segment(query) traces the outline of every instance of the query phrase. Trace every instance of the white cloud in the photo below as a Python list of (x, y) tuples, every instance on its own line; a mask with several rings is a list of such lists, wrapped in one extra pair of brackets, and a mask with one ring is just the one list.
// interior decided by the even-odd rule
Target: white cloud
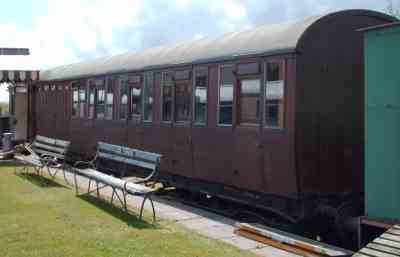
[(243, 29), (266, 22), (279, 22), (307, 15), (312, 15), (333, 9), (354, 7), (367, 8), (373, 1), (350, 0), (340, 4), (332, 0), (306, 0), (293, 2), (292, 0), (249, 0), (245, 1), (237, 0), (206, 1), (176, 0), (160, 0), (156, 1), (134, 0), (64, 0), (52, 1), (48, 0), (47, 5), (42, 8), (47, 11), (40, 16), (32, 18), (31, 24), (18, 24), (14, 23), (0, 24), (0, 35), (8, 35), (0, 38), (0, 46), (9, 47), (29, 47), (31, 51), (31, 56), (23, 61), (18, 58), (13, 59), (0, 57), (0, 65), (14, 66), (21, 62), (31, 68), (44, 68), (78, 61), (82, 59), (92, 58), (107, 54), (117, 54), (130, 50), (136, 51), (145, 48), (191, 38), (197, 39), (208, 35)]

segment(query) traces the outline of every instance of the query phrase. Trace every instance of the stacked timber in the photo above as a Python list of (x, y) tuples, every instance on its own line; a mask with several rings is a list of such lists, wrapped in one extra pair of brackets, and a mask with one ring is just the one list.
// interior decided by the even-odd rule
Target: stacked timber
[(309, 257), (334, 256), (351, 256), (353, 252), (340, 248), (325, 244), (296, 235), (276, 229), (258, 224), (238, 223), (236, 226), (235, 233), (239, 235), (271, 246), (277, 248), (302, 256)]
[(368, 244), (358, 252), (353, 255), (355, 257), (393, 257), (400, 256), (400, 225), (395, 225), (380, 236)]

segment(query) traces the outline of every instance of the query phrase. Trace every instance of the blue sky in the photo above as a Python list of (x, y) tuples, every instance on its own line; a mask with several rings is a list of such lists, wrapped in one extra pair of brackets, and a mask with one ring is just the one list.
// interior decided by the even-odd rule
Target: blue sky
[[(14, 0), (2, 2), (2, 12), (0, 16), (0, 47), (29, 47), (31, 51), (31, 56), (24, 58), (18, 58), (0, 57), (0, 69), (10, 68), (45, 68), (103, 56), (117, 54), (130, 51), (139, 51), (145, 48), (211, 35), (221, 34), (225, 32), (241, 30), (267, 23), (277, 23), (308, 16), (344, 9), (356, 8), (384, 11), (387, 5), (387, 0), (243, 0), (200, 0), (196, 1), (182, 0), (52, 0)], [(395, 4), (400, 5), (400, 0), (392, 0)], [(0, 102), (4, 94), (0, 92)]]

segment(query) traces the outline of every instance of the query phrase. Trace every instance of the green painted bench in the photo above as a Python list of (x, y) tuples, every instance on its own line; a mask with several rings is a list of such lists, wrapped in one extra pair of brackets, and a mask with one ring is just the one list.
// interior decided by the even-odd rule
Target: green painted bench
[[(34, 139), (31, 143), (25, 143), (25, 144), (16, 146), (16, 153), (14, 156), (15, 161), (24, 165), (20, 171), (28, 171), (28, 167), (34, 166), (35, 171), (38, 175), (42, 175), (43, 170), (46, 169), (51, 178), (54, 178), (58, 171), (63, 171), (64, 180), (69, 184), (68, 180), (66, 178), (65, 172), (69, 167), (67, 164), (67, 156), (70, 144), (70, 142), (68, 141), (52, 138), (39, 135), (36, 135)], [(30, 155), (23, 154), (21, 152), (28, 152)], [(15, 166), (15, 173), (17, 173), (17, 166)]]
[[(158, 173), (161, 158), (160, 154), (143, 151), (127, 147), (100, 142), (98, 142), (97, 147), (96, 154), (93, 160), (86, 162), (80, 161), (75, 163), (73, 168), (76, 194), (79, 194), (77, 179), (77, 175), (85, 177), (89, 180), (87, 194), (96, 191), (98, 197), (100, 196), (99, 189), (107, 187), (111, 187), (112, 191), (111, 204), (116, 196), (126, 212), (128, 212), (127, 205), (127, 195), (143, 196), (143, 198), (140, 209), (140, 219), (142, 219), (144, 205), (147, 199), (150, 201), (153, 212), (153, 223), (156, 219), (154, 204), (151, 196), (156, 190), (141, 184), (156, 177)], [(134, 167), (146, 170), (148, 175), (140, 181), (132, 182), (128, 180), (124, 180), (105, 173), (103, 172), (108, 172), (119, 173), (121, 178)], [(96, 185), (95, 189), (91, 191), (91, 184), (93, 180)], [(119, 195), (117, 190), (122, 191), (122, 197)]]

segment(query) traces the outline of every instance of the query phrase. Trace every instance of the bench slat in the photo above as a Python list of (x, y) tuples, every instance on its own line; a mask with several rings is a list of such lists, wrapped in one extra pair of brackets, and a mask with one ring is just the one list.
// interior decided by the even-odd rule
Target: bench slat
[(42, 155), (47, 155), (55, 157), (61, 159), (65, 159), (65, 155), (60, 154), (44, 150), (36, 148), (34, 148), (34, 151), (41, 154)]
[(111, 154), (102, 152), (98, 152), (98, 157), (115, 161), (128, 164), (137, 166), (153, 170), (156, 168), (156, 164), (152, 163), (150, 163), (134, 159), (126, 158), (128, 157), (123, 157), (116, 155)]
[(106, 184), (122, 190), (123, 189), (124, 189), (126, 183), (126, 189), (129, 193), (134, 194), (143, 194), (143, 195), (154, 191), (154, 190), (145, 186), (124, 181), (124, 180), (105, 174), (93, 169), (76, 169), (77, 173), (84, 176), (92, 179), (104, 184)]
[(54, 146), (58, 146), (60, 147), (67, 148), (70, 144), (70, 142), (64, 140), (51, 138), (39, 135), (37, 135), (34, 141), (37, 141)]
[(66, 151), (66, 149), (62, 147), (52, 146), (40, 143), (36, 141), (32, 143), (32, 145), (37, 148), (39, 148), (45, 150), (50, 150), (54, 152), (61, 153), (59, 154), (64, 154)]

